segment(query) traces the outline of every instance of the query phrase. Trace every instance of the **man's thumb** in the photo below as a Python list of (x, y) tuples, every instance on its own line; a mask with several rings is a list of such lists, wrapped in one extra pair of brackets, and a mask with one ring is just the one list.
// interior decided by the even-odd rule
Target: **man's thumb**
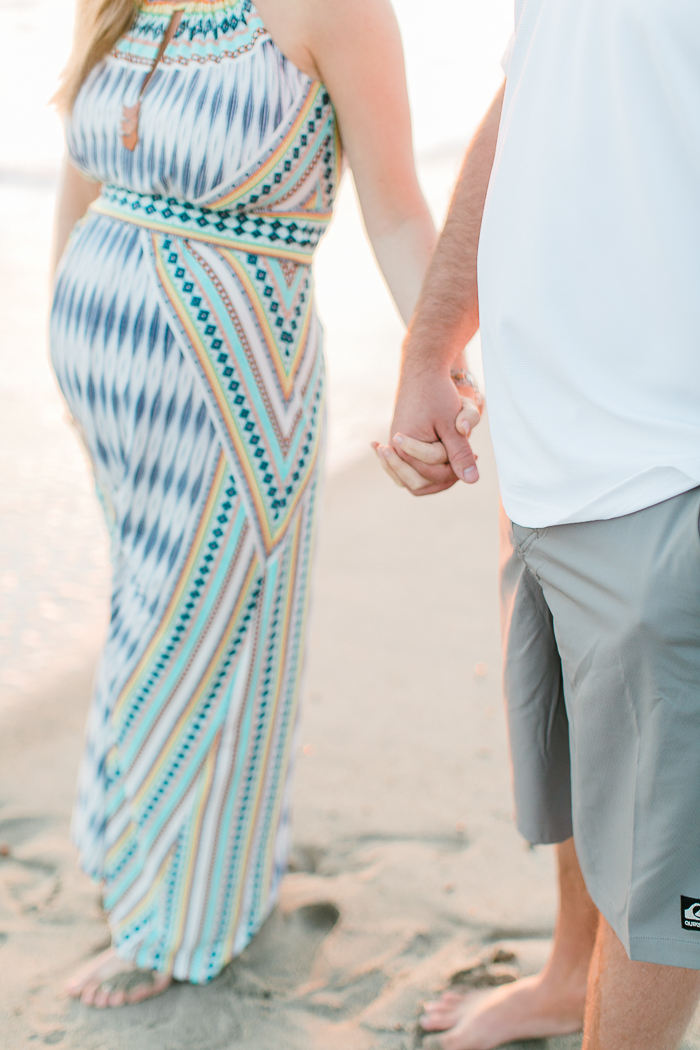
[(445, 447), (451, 466), (456, 476), (467, 483), (472, 484), (478, 480), (479, 475), (474, 454), (467, 439), (461, 435), (456, 430), (447, 438), (441, 435), (442, 442)]

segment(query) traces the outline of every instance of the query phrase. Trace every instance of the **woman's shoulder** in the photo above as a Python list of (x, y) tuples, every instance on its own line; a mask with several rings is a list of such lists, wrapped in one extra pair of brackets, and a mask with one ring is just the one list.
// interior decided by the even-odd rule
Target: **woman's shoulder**
[(285, 56), (313, 79), (322, 79), (320, 72), (323, 57), (338, 46), (357, 44), (370, 35), (396, 34), (396, 21), (391, 0), (256, 0), (256, 9), (273, 41)]

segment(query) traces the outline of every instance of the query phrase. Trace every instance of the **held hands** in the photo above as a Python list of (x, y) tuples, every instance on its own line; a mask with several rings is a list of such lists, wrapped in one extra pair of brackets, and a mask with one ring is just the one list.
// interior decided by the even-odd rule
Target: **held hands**
[(483, 410), (483, 399), (469, 373), (435, 374), (411, 376), (405, 372), (401, 380), (391, 432), (394, 436), (389, 445), (372, 442), (382, 467), (397, 485), (407, 488), (413, 495), (426, 495), (448, 489), (460, 479), (471, 485), (479, 478), (474, 456), (468, 441), (469, 434), (479, 421)]

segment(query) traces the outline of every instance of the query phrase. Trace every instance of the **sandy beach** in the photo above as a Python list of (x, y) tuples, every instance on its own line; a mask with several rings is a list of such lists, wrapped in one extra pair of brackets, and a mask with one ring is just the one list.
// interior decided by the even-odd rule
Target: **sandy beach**
[[(96, 888), (78, 871), (68, 838), (68, 821), (91, 674), (90, 667), (49, 676), (0, 715), (0, 966), (0, 1028), (3, 1048), (57, 1043), (69, 1050), (339, 1050), (408, 1050), (422, 1045), (415, 1021), (422, 1000), (480, 961), (501, 958), (491, 969), (492, 980), (536, 970), (547, 952), (554, 907), (551, 849), (527, 847), (513, 828), (499, 678), (499, 650), (495, 593), (497, 492), (486, 427), (477, 440), (483, 479), (474, 489), (459, 486), (438, 499), (415, 501), (389, 484), (369, 457), (337, 475), (327, 486), (304, 709), (297, 741), (294, 855), (278, 908), (249, 949), (206, 988), (175, 984), (164, 996), (140, 1006), (102, 1013), (62, 998), (64, 975), (109, 941)], [(575, 1050), (580, 1037), (521, 1044), (542, 1050)], [(700, 1048), (700, 1025), (683, 1047)]]
[[(553, 920), (552, 859), (549, 849), (528, 849), (513, 830), (500, 696), (497, 610), (495, 598), (497, 494), (486, 432), (478, 444), (484, 479), (476, 489), (457, 488), (437, 500), (414, 501), (391, 485), (369, 457), (336, 476), (327, 486), (303, 719), (298, 734), (294, 856), (278, 910), (248, 951), (205, 989), (176, 985), (157, 1001), (117, 1012), (93, 1012), (60, 997), (65, 974), (108, 941), (96, 887), (76, 871), (74, 852), (68, 841), (68, 821), (92, 669), (49, 674), (32, 692), (3, 710), (0, 737), (0, 843), (0, 930), (3, 978), (0, 1005), (3, 1046), (22, 1047), (35, 1041), (75, 1048), (203, 1048), (404, 1048), (418, 1045), (415, 1024), (419, 1003), (483, 952), (513, 952), (515, 967), (536, 969), (545, 954)], [(578, 1046), (564, 1039), (552, 1047)]]

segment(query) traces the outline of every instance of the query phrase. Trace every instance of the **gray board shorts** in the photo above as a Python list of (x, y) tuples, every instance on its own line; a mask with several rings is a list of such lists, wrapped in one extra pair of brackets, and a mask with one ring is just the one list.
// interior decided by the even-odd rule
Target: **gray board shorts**
[(559, 843), (572, 836), (589, 893), (633, 960), (700, 969), (700, 487), (663, 502), (619, 518), (532, 529), (513, 524), (501, 511), (501, 591), (505, 690), (518, 829), (530, 843)]

